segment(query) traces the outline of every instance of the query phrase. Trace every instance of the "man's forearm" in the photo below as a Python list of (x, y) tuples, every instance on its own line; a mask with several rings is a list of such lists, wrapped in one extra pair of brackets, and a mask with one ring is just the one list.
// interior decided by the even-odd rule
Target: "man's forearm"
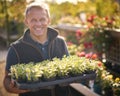
[(5, 88), (8, 92), (17, 94), (22, 93), (29, 92), (29, 90), (21, 90), (16, 87), (14, 83), (11, 83), (11, 78), (9, 77), (5, 77), (4, 82), (4, 86)]

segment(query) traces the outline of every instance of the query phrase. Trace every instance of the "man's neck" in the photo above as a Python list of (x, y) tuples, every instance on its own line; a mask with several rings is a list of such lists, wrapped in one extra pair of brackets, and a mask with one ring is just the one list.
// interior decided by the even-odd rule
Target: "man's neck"
[(35, 36), (30, 34), (31, 38), (35, 41), (41, 44), (44, 44), (48, 39), (47, 35), (45, 36)]

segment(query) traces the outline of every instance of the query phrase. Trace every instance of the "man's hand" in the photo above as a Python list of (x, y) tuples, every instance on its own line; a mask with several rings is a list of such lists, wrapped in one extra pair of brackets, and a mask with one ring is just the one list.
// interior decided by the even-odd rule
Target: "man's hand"
[(8, 74), (8, 72), (6, 72), (4, 79), (4, 86), (7, 91), (11, 93), (16, 93), (17, 94), (21, 93), (30, 92), (30, 90), (23, 90), (19, 89), (16, 85), (16, 83), (13, 79), (12, 80)]
[(23, 90), (19, 89), (16, 85), (16, 83), (12, 78), (11, 81), (9, 85), (9, 88), (13, 90), (16, 90), (17, 93), (21, 93), (30, 92), (30, 90)]

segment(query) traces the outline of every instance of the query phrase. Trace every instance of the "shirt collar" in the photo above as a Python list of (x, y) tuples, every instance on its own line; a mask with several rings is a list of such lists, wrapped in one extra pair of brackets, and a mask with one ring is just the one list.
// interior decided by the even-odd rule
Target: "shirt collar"
[(49, 37), (47, 40), (44, 44), (39, 43), (31, 38), (30, 33), (29, 31), (27, 34), (27, 36), (26, 40), (31, 43), (34, 44), (41, 44), (39, 45), (44, 46), (48, 45)]
[[(30, 34), (30, 30), (28, 29), (27, 29), (24, 34), (23, 37), (23, 41), (27, 43), (31, 43), (34, 44), (39, 43), (35, 41), (31, 38)], [(53, 29), (49, 27), (48, 28), (48, 41), (50, 42), (57, 37), (58, 33), (57, 30)]]

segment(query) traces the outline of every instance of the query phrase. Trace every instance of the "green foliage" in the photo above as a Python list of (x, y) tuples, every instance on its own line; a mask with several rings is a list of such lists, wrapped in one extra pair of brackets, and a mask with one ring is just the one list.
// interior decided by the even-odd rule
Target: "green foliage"
[[(5, 17), (7, 13), (8, 15), (8, 20), (10, 21), (15, 19), (16, 20), (19, 22), (22, 22), (23, 20), (23, 15), (26, 4), (26, 1), (24, 0), (19, 0), (19, 3), (17, 0), (14, 0), (10, 1), (5, 1), (7, 2), (3, 1), (0, 1), (0, 6), (1, 4), (0, 9), (0, 15), (1, 19), (0, 20), (4, 20), (5, 21)], [(4, 23), (5, 22), (2, 23), (3, 25)]]
[[(85, 12), (87, 14), (85, 15), (92, 14), (97, 14), (97, 15), (102, 17), (107, 15), (109, 16), (118, 15), (118, 19), (119, 17), (119, 4), (114, 0), (105, 0), (107, 1), (101, 0), (88, 0), (88, 2), (78, 2), (77, 4), (73, 4), (68, 2), (66, 2), (59, 4), (47, 2), (50, 6), (51, 20), (51, 24), (54, 25), (60, 23), (73, 23), (71, 24), (81, 23), (79, 19), (80, 19), (79, 16), (81, 12)], [(16, 21), (18, 33), (20, 36), (23, 31), (24, 27), (23, 21), (24, 17), (24, 10), (26, 6), (27, 2), (24, 0), (1, 0), (0, 3), (0, 27), (4, 29), (8, 32), (8, 35), (12, 34), (11, 33), (11, 27), (14, 27), (9, 23), (12, 21)], [(64, 18), (64, 17), (68, 17), (67, 20), (60, 20)], [(115, 23), (119, 24), (119, 21)], [(73, 39), (75, 38), (73, 37), (69, 37)]]
[(112, 39), (112, 38), (109, 32), (108, 33), (105, 29), (99, 28), (95, 27), (97, 28), (93, 28), (89, 29), (88, 34), (85, 35), (88, 36), (88, 35), (92, 37), (89, 38), (89, 42), (90, 41), (93, 43), (94, 47), (95, 48), (97, 52), (102, 52), (108, 50), (110, 45), (111, 45)]
[(78, 46), (75, 44), (71, 44), (73, 45), (68, 45), (68, 48), (70, 55), (75, 55), (78, 50)]
[(118, 3), (114, 1), (116, 0), (105, 0), (107, 1), (101, 0), (96, 0), (96, 11), (99, 16), (114, 16), (112, 15), (117, 13), (115, 12), (119, 12), (119, 10)]
[(96, 69), (97, 69), (96, 72), (97, 75), (95, 80), (95, 84), (100, 84), (101, 87), (104, 92), (102, 95), (105, 96), (109, 95), (105, 93), (108, 92), (110, 89), (113, 93), (112, 92), (112, 96), (119, 96), (120, 90), (120, 78), (116, 76), (115, 76), (107, 70), (106, 71), (106, 67), (100, 62), (98, 62), (98, 64), (96, 65), (98, 65)]
[(22, 64), (12, 65), (10, 69), (11, 74), (10, 72), (11, 77), (19, 82), (19, 80), (22, 80), (22, 82), (26, 80), (26, 82), (32, 82), (41, 80), (43, 78), (49, 79), (54, 77), (55, 79), (57, 75), (58, 76), (61, 77), (70, 76), (72, 73), (72, 76), (78, 74), (76, 75), (85, 73), (85, 71), (93, 71), (97, 68), (95, 66), (97, 65), (97, 61), (93, 60), (90, 60), (84, 57), (79, 57), (75, 55), (70, 56), (66, 57), (66, 56), (62, 58), (62, 60), (58, 58), (55, 58), (51, 61), (47, 60), (47, 62), (45, 59), (45, 61), (34, 64), (35, 63)]
[[(52, 24), (65, 23), (61, 21), (60, 20), (61, 18), (66, 17), (71, 17), (66, 23), (72, 23), (69, 21), (74, 21), (72, 20), (76, 21), (75, 20), (76, 17), (79, 18), (79, 16), (81, 12), (85, 12), (87, 15), (90, 14), (96, 14), (101, 17), (106, 16), (112, 16), (117, 14), (118, 16), (119, 14), (119, 5), (116, 1), (112, 0), (105, 0), (107, 1), (102, 0), (98, 0), (92, 1), (94, 0), (89, 0), (89, 1), (85, 3), (86, 2), (78, 2), (77, 4), (73, 4), (68, 2), (65, 2), (60, 4), (52, 3), (54, 4), (50, 3), (50, 9), (52, 20)], [(74, 24), (76, 23), (75, 21), (74, 23)], [(80, 24), (80, 22), (78, 19), (79, 22)], [(62, 15), (61, 13), (62, 11)], [(72, 19), (73, 17), (74, 19)], [(58, 10), (60, 11), (57, 11)]]
[[(61, 14), (60, 9), (58, 5), (53, 3), (53, 5), (51, 2), (50, 7), (51, 19), (51, 24), (57, 24), (58, 22), (57, 21), (61, 18)], [(57, 9), (57, 10), (56, 11), (56, 9)], [(58, 10), (59, 10), (59, 11), (58, 12)]]
[[(0, 30), (5, 30), (0, 33), (3, 34), (7, 34), (7, 39), (6, 37), (5, 42), (9, 43), (12, 42), (17, 39), (21, 36), (21, 32), (22, 34), (24, 29), (23, 18), (24, 16), (23, 15), (26, 4), (26, 1), (24, 0), (19, 0), (19, 3), (18, 0), (4, 0), (0, 1), (0, 6), (1, 4), (0, 9), (0, 23), (1, 21), (0, 26)], [(11, 35), (15, 35), (16, 36), (15, 38), (11, 38)]]

